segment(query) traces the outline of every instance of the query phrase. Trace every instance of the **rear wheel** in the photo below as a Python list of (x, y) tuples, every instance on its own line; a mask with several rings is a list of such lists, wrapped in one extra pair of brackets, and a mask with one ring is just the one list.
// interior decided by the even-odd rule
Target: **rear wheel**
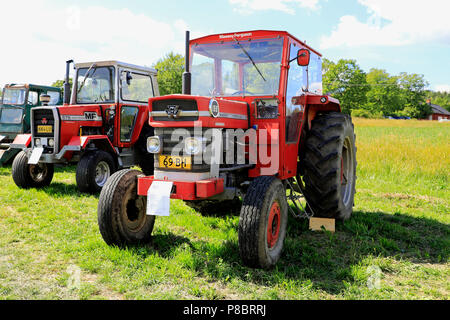
[(305, 155), (303, 160), (304, 171), (305, 195), (312, 210), (315, 216), (320, 217), (332, 218), (345, 220), (350, 218), (353, 210), (356, 180), (356, 152), (354, 128), (350, 116), (340, 113), (334, 113), (320, 114), (312, 121), (312, 127), (306, 139), (305, 150)]
[(141, 244), (150, 242), (155, 220), (155, 216), (146, 215), (146, 208), (147, 198), (137, 195), (137, 176), (143, 174), (139, 171), (126, 169), (115, 173), (107, 182), (101, 192), (98, 205), (98, 223), (101, 235), (107, 244), (120, 246), (130, 244)]
[(76, 180), (79, 192), (94, 193), (100, 192), (108, 179), (116, 170), (116, 165), (112, 156), (105, 151), (97, 150), (98, 151), (88, 152), (83, 156), (77, 166), (76, 175)]
[(286, 191), (281, 181), (275, 177), (263, 176), (255, 179), (251, 184), (245, 196), (241, 210), (239, 224), (239, 247), (241, 259), (247, 266), (261, 268), (269, 268), (275, 265), (281, 256), (282, 251), (286, 234), (288, 216), (287, 211)]
[(21, 151), (15, 158), (12, 165), (12, 176), (15, 183), (18, 187), (27, 189), (28, 188), (40, 188), (48, 186), (51, 182), (54, 174), (54, 168), (53, 164), (39, 163), (35, 165), (28, 164), (28, 157), (25, 151)]

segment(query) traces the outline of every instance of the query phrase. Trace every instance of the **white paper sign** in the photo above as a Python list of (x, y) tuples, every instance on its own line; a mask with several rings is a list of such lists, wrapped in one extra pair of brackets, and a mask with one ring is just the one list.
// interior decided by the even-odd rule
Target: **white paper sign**
[(146, 210), (147, 215), (166, 216), (170, 216), (170, 198), (173, 182), (161, 181), (153, 181), (153, 182), (148, 191), (147, 196), (147, 212)]
[(1, 136), (0, 134), (0, 143), (5, 137), (6, 136)]
[(36, 165), (38, 163), (41, 156), (44, 150), (42, 147), (37, 147), (33, 149), (31, 156), (28, 161), (28, 164)]

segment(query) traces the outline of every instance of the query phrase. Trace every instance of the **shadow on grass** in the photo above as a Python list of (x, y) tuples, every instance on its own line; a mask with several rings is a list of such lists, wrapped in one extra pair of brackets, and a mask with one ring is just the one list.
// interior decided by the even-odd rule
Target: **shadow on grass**
[[(314, 287), (335, 295), (344, 289), (344, 283), (355, 281), (352, 271), (353, 266), (368, 267), (371, 263), (370, 257), (391, 257), (397, 260), (405, 260), (418, 263), (443, 263), (449, 258), (450, 238), (450, 226), (430, 219), (413, 217), (402, 214), (390, 214), (379, 212), (358, 211), (349, 221), (337, 223), (337, 232), (333, 234), (328, 232), (312, 232), (308, 230), (308, 221), (290, 219), (288, 232), (282, 257), (275, 268), (269, 271), (248, 268), (243, 266), (240, 258), (238, 245), (234, 240), (218, 244), (201, 241), (194, 241), (171, 234), (154, 236), (153, 248), (165, 257), (169, 257), (175, 248), (186, 242), (193, 250), (194, 268), (197, 273), (219, 280), (234, 278), (255, 283), (259, 285), (272, 286), (279, 284), (288, 279), (312, 282)], [(389, 272), (389, 266), (380, 266), (386, 268)]]
[[(52, 182), (49, 186), (42, 189), (45, 192), (50, 195), (54, 197), (61, 197), (61, 196), (65, 197), (69, 196), (78, 198), (92, 196), (89, 194), (80, 192), (75, 184), (62, 183), (56, 182)], [(94, 196), (98, 197), (99, 195), (98, 194), (94, 195)]]

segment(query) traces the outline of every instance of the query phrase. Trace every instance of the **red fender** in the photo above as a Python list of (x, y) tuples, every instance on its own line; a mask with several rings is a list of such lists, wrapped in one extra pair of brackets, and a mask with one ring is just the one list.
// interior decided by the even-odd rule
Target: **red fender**
[(10, 146), (13, 149), (26, 149), (30, 147), (31, 146), (32, 136), (31, 134), (21, 134), (17, 135), (13, 142)]

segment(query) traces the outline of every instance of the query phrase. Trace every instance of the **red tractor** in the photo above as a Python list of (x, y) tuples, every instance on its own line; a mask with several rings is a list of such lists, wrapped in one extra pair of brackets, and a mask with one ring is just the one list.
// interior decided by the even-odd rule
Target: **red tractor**
[(98, 210), (99, 229), (104, 239), (109, 245), (123, 245), (150, 242), (156, 215), (165, 216), (169, 214), (169, 198), (182, 200), (203, 213), (215, 214), (222, 212), (240, 211), (238, 236), (240, 255), (245, 264), (252, 267), (270, 268), (279, 260), (286, 234), (289, 210), (297, 217), (324, 217), (346, 220), (352, 215), (354, 202), (356, 171), (356, 153), (354, 129), (350, 116), (341, 113), (339, 101), (322, 94), (322, 59), (319, 53), (288, 33), (280, 31), (251, 31), (247, 32), (212, 35), (190, 41), (187, 32), (186, 71), (183, 77), (183, 94), (149, 99), (150, 126), (154, 127), (154, 136), (147, 138), (147, 151), (155, 156), (155, 175), (145, 176), (137, 170), (123, 170), (110, 177), (100, 195)]
[(154, 135), (148, 120), (148, 98), (159, 95), (156, 70), (150, 68), (114, 61), (106, 61), (75, 64), (75, 81), (70, 95), (69, 71), (72, 60), (66, 64), (66, 77), (64, 85), (64, 106), (46, 106), (33, 108), (31, 112), (31, 134), (19, 135), (11, 146), (22, 150), (15, 159), (12, 166), (12, 177), (17, 186), (24, 188), (49, 186), (53, 177), (55, 164), (62, 165), (77, 163), (76, 178), (78, 188), (81, 192), (98, 193), (110, 176), (119, 169), (139, 165), (146, 174), (153, 174), (153, 155), (146, 152), (146, 138)]

